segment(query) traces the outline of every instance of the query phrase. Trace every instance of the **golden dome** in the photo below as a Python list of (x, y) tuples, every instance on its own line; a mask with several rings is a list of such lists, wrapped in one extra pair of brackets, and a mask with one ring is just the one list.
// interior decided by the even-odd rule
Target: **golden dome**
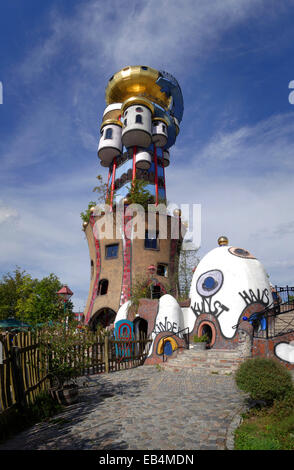
[(218, 238), (218, 242), (219, 246), (223, 246), (228, 245), (229, 241), (227, 237), (225, 236), (221, 236)]
[(122, 122), (116, 119), (108, 119), (104, 121), (103, 121), (101, 125), (100, 130), (101, 130), (107, 125), (113, 124), (122, 127)]
[(122, 104), (121, 111), (121, 113), (124, 114), (125, 110), (129, 107), (133, 105), (140, 105), (140, 104), (146, 107), (150, 110), (153, 115), (154, 111), (154, 107), (152, 103), (147, 99), (143, 97), (139, 97), (133, 96), (129, 98)]
[(113, 103), (124, 102), (128, 99), (134, 96), (138, 96), (146, 98), (154, 102), (165, 109), (168, 109), (171, 102), (171, 97), (167, 97), (165, 93), (161, 92), (160, 86), (155, 83), (159, 76), (159, 72), (151, 67), (141, 66), (128, 66), (113, 75), (109, 81), (106, 90), (105, 96), (106, 104), (108, 105)]

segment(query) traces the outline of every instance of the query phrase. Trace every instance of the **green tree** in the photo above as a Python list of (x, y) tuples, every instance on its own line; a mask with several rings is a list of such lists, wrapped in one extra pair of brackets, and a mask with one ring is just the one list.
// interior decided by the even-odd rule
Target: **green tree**
[(15, 272), (11, 273), (4, 274), (0, 282), (0, 321), (9, 317), (16, 317), (16, 307), (19, 295), (18, 292), (19, 287), (22, 285), (25, 275), (25, 271), (23, 271), (18, 267), (16, 267)]
[[(29, 275), (24, 278), (24, 281), (19, 288), (19, 294), (16, 311), (19, 318), (32, 323), (41, 323), (50, 320), (56, 320), (64, 315), (64, 307), (57, 295), (58, 290), (63, 286), (57, 276), (51, 273), (50, 275), (40, 280), (32, 279)], [(69, 301), (66, 306), (66, 314), (71, 316), (72, 314), (73, 305), (71, 301)]]
[[(11, 316), (18, 318), (31, 324), (36, 324), (64, 317), (64, 307), (57, 295), (58, 290), (62, 287), (62, 284), (56, 275), (51, 274), (40, 280), (32, 278), (31, 275), (17, 268), (13, 274), (5, 274), (0, 282), (0, 308), (1, 320)], [(70, 318), (72, 315), (73, 305), (70, 300), (67, 304), (66, 313)]]

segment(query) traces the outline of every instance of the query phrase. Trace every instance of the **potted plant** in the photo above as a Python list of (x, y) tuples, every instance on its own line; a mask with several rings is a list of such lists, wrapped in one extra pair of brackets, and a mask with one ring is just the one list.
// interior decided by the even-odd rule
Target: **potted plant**
[(201, 336), (195, 335), (193, 337), (193, 341), (192, 348), (198, 350), (205, 350), (206, 348), (206, 346), (209, 341), (209, 339), (207, 335), (205, 334)]
[(50, 393), (59, 403), (67, 405), (75, 403), (78, 399), (78, 387), (76, 379), (83, 374), (83, 370), (88, 365), (90, 358), (85, 356), (85, 349), (92, 344), (87, 334), (77, 328), (76, 322), (69, 322), (66, 324), (63, 320), (62, 322), (51, 324), (44, 328), (41, 333), (41, 349), (46, 359), (45, 361), (49, 370), (49, 376), (51, 384)]

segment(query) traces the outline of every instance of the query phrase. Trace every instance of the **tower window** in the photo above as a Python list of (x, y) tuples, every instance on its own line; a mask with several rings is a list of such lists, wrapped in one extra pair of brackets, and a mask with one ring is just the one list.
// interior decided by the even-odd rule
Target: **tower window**
[(93, 278), (94, 270), (94, 263), (92, 259), (91, 261), (91, 280)]
[(159, 285), (152, 285), (151, 288), (151, 293), (152, 299), (159, 299), (161, 296), (161, 289)]
[(116, 258), (118, 255), (118, 244), (114, 244), (106, 246), (106, 253), (105, 255), (107, 259)]
[(158, 264), (157, 267), (157, 273), (159, 276), (168, 277), (168, 265), (164, 264)]
[(158, 249), (158, 241), (157, 236), (158, 238), (158, 233), (156, 232), (149, 232), (149, 234), (147, 229), (145, 232), (145, 238), (144, 245), (145, 249)]
[(110, 128), (109, 128), (106, 130), (105, 139), (112, 139), (113, 130)]
[(143, 113), (143, 111), (142, 107), (136, 107), (135, 111), (136, 109), (136, 112), (141, 113)]
[(109, 281), (106, 279), (102, 279), (101, 281), (100, 279), (98, 286), (97, 295), (106, 295), (108, 290), (108, 285)]
[(127, 125), (127, 119), (125, 119), (123, 123), (124, 127), (128, 126)]
[(137, 116), (136, 114), (136, 121), (134, 122), (142, 124), (142, 117), (139, 113)]

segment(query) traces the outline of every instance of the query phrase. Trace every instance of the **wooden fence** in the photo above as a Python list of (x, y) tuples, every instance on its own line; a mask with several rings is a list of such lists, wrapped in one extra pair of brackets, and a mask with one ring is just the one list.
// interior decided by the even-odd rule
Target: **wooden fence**
[[(16, 334), (0, 335), (0, 413), (9, 410), (17, 405), (28, 405), (33, 402), (42, 390), (47, 390), (50, 386), (50, 355), (44, 357), (41, 353), (38, 335), (33, 335), (29, 332), (23, 332)], [(112, 337), (95, 336), (91, 333), (92, 341), (90, 346), (85, 346), (83, 335), (79, 335), (81, 340), (77, 342), (76, 348), (77, 356), (84, 358), (84, 366), (81, 375), (89, 375), (112, 372), (139, 366), (143, 364), (147, 356), (151, 341), (143, 337), (136, 341), (117, 341)], [(74, 366), (76, 357), (72, 356), (67, 359)]]

